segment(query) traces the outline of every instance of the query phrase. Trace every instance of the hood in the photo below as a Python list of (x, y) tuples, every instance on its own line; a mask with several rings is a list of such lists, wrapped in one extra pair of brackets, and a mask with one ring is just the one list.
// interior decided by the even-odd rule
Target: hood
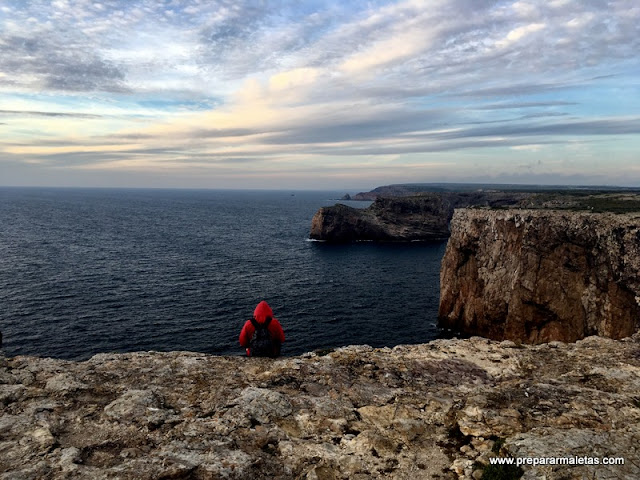
[(261, 301), (257, 306), (254, 311), (253, 315), (258, 323), (264, 323), (267, 317), (273, 317), (273, 312), (271, 308), (266, 301)]

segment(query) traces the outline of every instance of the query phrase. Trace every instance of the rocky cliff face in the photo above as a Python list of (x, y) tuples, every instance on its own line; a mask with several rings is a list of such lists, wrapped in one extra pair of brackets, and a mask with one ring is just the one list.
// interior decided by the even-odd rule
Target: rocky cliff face
[(424, 193), (407, 197), (377, 197), (370, 207), (363, 209), (358, 209), (339, 204), (334, 206), (321, 208), (312, 219), (310, 238), (331, 242), (376, 241), (382, 242), (395, 241), (436, 241), (449, 238), (449, 222), (455, 208), (472, 205), (502, 206), (515, 204), (528, 198), (531, 194), (521, 193), (487, 192), (468, 192), (460, 193), (446, 192), (444, 193)]
[[(515, 478), (522, 473), (524, 479), (640, 478), (640, 333), (622, 342), (594, 336), (574, 344), (555, 343), (526, 347), (507, 341), (500, 343), (476, 337), (468, 340), (439, 340), (428, 344), (379, 349), (362, 346), (342, 348), (326, 355), (312, 354), (275, 360), (221, 357), (185, 352), (158, 353), (100, 354), (83, 363), (30, 357), (0, 358), (0, 479), (294, 479), (444, 479)], [(537, 457), (623, 457), (624, 465), (523, 466), (523, 470), (489, 466), (490, 458), (498, 456)]]
[(593, 213), (546, 210), (515, 210), (462, 209), (456, 210), (451, 223), (451, 235), (441, 267), (441, 293), (439, 319), (441, 325), (455, 330), (496, 339), (510, 339), (533, 343), (555, 340), (574, 341), (592, 334), (620, 338), (633, 334), (640, 326), (640, 214)]
[(313, 217), (311, 225), (310, 238), (318, 240), (334, 242), (371, 241), (398, 241), (441, 240), (447, 238), (449, 234), (448, 228), (449, 206), (440, 196), (433, 194), (418, 197), (400, 198), (379, 198), (367, 209), (358, 209), (339, 204), (332, 207), (321, 208)]

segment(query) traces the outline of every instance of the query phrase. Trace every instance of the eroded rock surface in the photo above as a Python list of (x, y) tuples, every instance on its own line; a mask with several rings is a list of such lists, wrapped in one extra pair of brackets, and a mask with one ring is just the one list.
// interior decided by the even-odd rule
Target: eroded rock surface
[(323, 207), (312, 218), (310, 238), (318, 240), (334, 242), (373, 241), (395, 241), (442, 240), (447, 238), (449, 234), (448, 226), (449, 206), (440, 196), (434, 194), (400, 199), (392, 198), (379, 198), (367, 209), (358, 209), (339, 204), (331, 207)]
[(526, 347), (507, 341), (500, 343), (476, 337), (466, 340), (438, 340), (428, 344), (379, 349), (362, 346), (344, 347), (326, 355), (309, 354), (275, 360), (212, 356), (190, 352), (99, 354), (84, 363), (32, 357), (0, 358), (0, 479), (248, 479), (480, 478), (491, 457), (513, 455), (523, 457), (570, 456), (624, 457), (625, 465), (523, 467), (525, 479), (640, 478), (640, 335), (620, 341), (593, 336), (571, 345), (558, 342)]
[(451, 234), (441, 267), (441, 292), (439, 316), (440, 325), (469, 334), (534, 343), (553, 341), (573, 341), (593, 334), (619, 338), (631, 335), (640, 328), (640, 213), (621, 214), (519, 209), (504, 210), (460, 209), (455, 212), (451, 224)]
[(330, 207), (323, 207), (312, 218), (310, 238), (331, 242), (375, 241), (379, 242), (438, 241), (449, 237), (449, 222), (455, 208), (472, 205), (484, 205), (497, 206), (512, 205), (531, 197), (526, 193), (486, 192), (469, 192), (461, 193), (445, 192), (443, 193), (423, 193), (407, 197), (377, 197), (372, 205), (364, 209), (354, 208), (340, 204)]

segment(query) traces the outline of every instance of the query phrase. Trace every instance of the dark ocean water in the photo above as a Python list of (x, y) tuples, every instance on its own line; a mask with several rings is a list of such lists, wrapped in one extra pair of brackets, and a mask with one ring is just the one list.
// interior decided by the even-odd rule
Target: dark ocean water
[(282, 350), (284, 355), (352, 344), (368, 344), (376, 347), (428, 341), (439, 336), (436, 322), (439, 294), (439, 267), (445, 243), (331, 245), (307, 240), (311, 219), (319, 207), (334, 204), (339, 192), (305, 192), (0, 188), (0, 329), (4, 337), (3, 351), (9, 356), (24, 354), (83, 360), (96, 353), (147, 350), (184, 350), (233, 355), (243, 353), (237, 342), (240, 329), (260, 300), (267, 300), (284, 327), (287, 338)]

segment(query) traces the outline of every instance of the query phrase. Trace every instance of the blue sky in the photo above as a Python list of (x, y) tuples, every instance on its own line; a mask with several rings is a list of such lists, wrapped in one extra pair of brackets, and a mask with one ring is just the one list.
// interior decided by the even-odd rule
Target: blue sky
[(0, 1), (0, 185), (235, 188), (368, 189), (382, 184), (419, 182), (477, 182), (640, 186), (640, 4), (635, 0), (505, 0), (355, 1), (116, 1), (60, 0), (52, 1)]

